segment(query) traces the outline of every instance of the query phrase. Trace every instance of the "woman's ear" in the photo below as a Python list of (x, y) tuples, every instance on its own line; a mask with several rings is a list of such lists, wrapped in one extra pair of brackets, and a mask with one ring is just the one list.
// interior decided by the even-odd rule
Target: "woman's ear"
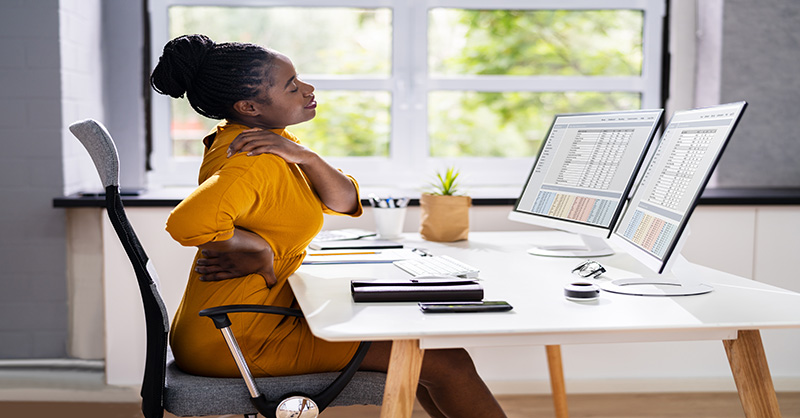
[(259, 113), (256, 107), (254, 102), (251, 100), (239, 100), (233, 104), (233, 110), (238, 113), (244, 116), (257, 116)]

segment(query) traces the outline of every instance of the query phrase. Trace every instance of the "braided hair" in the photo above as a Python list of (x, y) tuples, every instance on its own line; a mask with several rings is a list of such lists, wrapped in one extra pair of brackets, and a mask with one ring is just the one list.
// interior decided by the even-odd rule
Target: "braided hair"
[(213, 119), (227, 119), (233, 111), (233, 106), (237, 101), (256, 99), (261, 92), (260, 87), (265, 80), (270, 87), (275, 83), (269, 72), (277, 53), (257, 45), (244, 43), (216, 43), (205, 35), (195, 34), (177, 37), (166, 44), (161, 57), (150, 77), (150, 84), (156, 92), (176, 98), (181, 98), (185, 94), (192, 108), (201, 115)]

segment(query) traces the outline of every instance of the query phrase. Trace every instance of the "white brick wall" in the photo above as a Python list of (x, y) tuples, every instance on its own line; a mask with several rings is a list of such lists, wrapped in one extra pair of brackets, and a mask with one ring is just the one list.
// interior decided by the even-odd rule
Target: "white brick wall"
[[(78, 120), (93, 118), (105, 123), (103, 92), (103, 73), (101, 39), (103, 39), (102, 26), (102, 10), (100, 0), (60, 0), (60, 27), (59, 48), (61, 56), (61, 102), (64, 173), (64, 194), (71, 194), (81, 190), (102, 189), (99, 178), (88, 154), (80, 143), (67, 129), (68, 125)], [(67, 354), (72, 357), (85, 358), (103, 358), (102, 350), (93, 349), (93, 340), (102, 340), (103, 332), (92, 320), (100, 313), (100, 306), (85, 306), (79, 302), (85, 300), (84, 295), (99, 291), (96, 281), (93, 277), (76, 274), (73, 265), (68, 267), (65, 280), (69, 285), (69, 338), (67, 342)], [(76, 340), (75, 335), (86, 337), (89, 341)]]
[(102, 85), (103, 73), (101, 54), (101, 16), (101, 2), (97, 0), (61, 0), (59, 9), (60, 19), (60, 33), (59, 44), (61, 60), (61, 91), (64, 175), (64, 194), (70, 194), (78, 191), (100, 188), (101, 184), (86, 151), (67, 129), (68, 125), (74, 121), (91, 118), (104, 122), (104, 109)]

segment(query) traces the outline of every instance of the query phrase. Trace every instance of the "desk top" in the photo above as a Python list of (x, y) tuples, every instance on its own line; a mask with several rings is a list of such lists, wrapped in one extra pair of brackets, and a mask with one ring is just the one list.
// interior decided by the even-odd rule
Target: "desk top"
[[(535, 231), (531, 232), (471, 232), (468, 241), (445, 243), (426, 242), (416, 234), (406, 234), (403, 239), (407, 248), (423, 248), (435, 255), (448, 255), (479, 268), (486, 300), (505, 300), (515, 307), (512, 311), (500, 313), (422, 314), (415, 303), (353, 303), (350, 293), (350, 280), (368, 278), (409, 278), (406, 273), (390, 264), (328, 265), (304, 265), (289, 280), (314, 334), (321, 338), (334, 341), (419, 339), (422, 348), (628, 342), (735, 339), (737, 330), (800, 327), (800, 294), (701, 266), (690, 264), (690, 269), (715, 290), (707, 294), (682, 297), (647, 297), (616, 294), (603, 291), (596, 302), (573, 302), (564, 298), (564, 286), (578, 279), (570, 270), (582, 260), (573, 258), (556, 258), (528, 255), (527, 249), (538, 244), (575, 244), (577, 236), (557, 231)], [(595, 258), (609, 270), (599, 280), (639, 277), (648, 271), (634, 259), (619, 251), (614, 256)]]

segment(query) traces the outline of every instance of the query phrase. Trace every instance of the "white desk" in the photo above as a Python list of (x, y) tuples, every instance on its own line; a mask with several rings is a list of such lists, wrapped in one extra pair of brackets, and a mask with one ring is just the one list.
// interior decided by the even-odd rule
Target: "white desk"
[[(559, 346), (565, 344), (708, 340), (723, 340), (746, 417), (775, 417), (780, 416), (758, 329), (800, 327), (800, 294), (700, 266), (690, 266), (716, 290), (706, 295), (673, 298), (628, 296), (602, 292), (599, 301), (592, 303), (570, 302), (563, 297), (563, 286), (577, 278), (569, 272), (579, 260), (530, 256), (525, 251), (536, 243), (558, 244), (566, 234), (549, 232), (495, 232), (471, 233), (468, 241), (444, 244), (425, 241), (413, 233), (404, 237), (407, 248), (421, 247), (437, 255), (448, 255), (480, 268), (487, 300), (506, 300), (515, 307), (511, 312), (455, 315), (423, 315), (414, 303), (356, 304), (351, 300), (349, 284), (353, 278), (407, 278), (407, 274), (390, 264), (303, 266), (289, 280), (313, 333), (319, 337), (330, 341), (390, 340), (394, 342), (381, 417), (410, 416), (422, 355), (425, 349), (460, 347), (531, 345)], [(640, 275), (646, 271), (630, 255), (619, 254), (599, 259), (609, 271), (604, 275), (610, 279)]]

